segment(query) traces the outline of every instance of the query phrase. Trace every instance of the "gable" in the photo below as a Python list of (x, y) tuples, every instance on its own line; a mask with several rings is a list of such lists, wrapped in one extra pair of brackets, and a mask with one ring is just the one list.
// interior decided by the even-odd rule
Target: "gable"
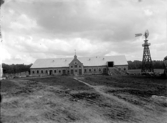
[(72, 65), (77, 65), (75, 64), (79, 65), (83, 65), (82, 64), (78, 59), (74, 58), (69, 65), (71, 66)]

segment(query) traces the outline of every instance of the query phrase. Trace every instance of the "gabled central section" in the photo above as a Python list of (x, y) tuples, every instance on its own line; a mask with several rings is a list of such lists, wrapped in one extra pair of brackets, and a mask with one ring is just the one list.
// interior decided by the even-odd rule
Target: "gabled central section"
[(82, 75), (83, 73), (83, 63), (82, 63), (78, 60), (76, 55), (74, 55), (74, 59), (70, 62), (69, 66), (70, 72), (70, 74), (77, 75)]

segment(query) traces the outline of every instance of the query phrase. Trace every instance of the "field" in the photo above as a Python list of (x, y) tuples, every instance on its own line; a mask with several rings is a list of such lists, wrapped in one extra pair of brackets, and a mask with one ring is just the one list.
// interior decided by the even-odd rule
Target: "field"
[[(138, 74), (141, 73), (141, 69), (132, 69), (127, 71), (130, 73)], [(154, 69), (154, 72), (157, 73), (163, 73), (164, 71), (164, 69)]]
[(76, 77), (64, 76), (33, 78), (22, 78), (7, 80), (3, 80), (1, 83), (1, 93), (3, 96), (3, 100), (1, 104), (1, 119), (2, 123), (130, 123), (167, 123), (167, 102), (165, 97), (167, 97), (167, 80), (153, 77), (131, 76), (109, 76), (95, 75), (93, 76), (82, 76)]

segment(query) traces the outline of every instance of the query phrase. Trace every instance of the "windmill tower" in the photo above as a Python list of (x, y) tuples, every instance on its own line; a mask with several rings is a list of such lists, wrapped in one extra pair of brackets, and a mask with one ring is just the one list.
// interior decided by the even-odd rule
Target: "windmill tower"
[(144, 35), (145, 37), (144, 44), (141, 45), (144, 47), (143, 53), (142, 66), (141, 73), (153, 73), (154, 72), (153, 67), (151, 56), (149, 46), (152, 44), (148, 43), (147, 37), (148, 39), (149, 33), (147, 29)]

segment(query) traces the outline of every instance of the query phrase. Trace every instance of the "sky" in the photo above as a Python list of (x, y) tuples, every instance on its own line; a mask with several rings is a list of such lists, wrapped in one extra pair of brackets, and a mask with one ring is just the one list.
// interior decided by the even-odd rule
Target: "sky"
[(8, 64), (27, 64), (34, 63), (35, 60), (41, 58), (50, 58), (73, 57), (76, 49), (77, 57), (93, 56), (125, 55), (127, 60), (142, 60), (143, 52), (142, 44), (144, 43), (144, 36), (139, 37), (135, 37), (135, 34), (140, 33), (144, 33), (148, 28), (149, 32), (149, 36), (148, 39), (151, 44), (150, 48), (152, 60), (162, 60), (167, 54), (167, 4), (167, 0), (5, 0), (5, 2), (1, 8), (1, 20), (2, 42), (0, 42), (0, 57), (2, 62)]

